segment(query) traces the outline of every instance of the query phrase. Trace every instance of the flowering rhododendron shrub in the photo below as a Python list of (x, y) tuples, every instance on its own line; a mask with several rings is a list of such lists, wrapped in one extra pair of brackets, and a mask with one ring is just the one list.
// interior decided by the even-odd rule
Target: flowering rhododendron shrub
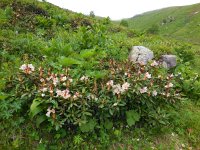
[(37, 126), (38, 126), (42, 123), (48, 126), (53, 126), (56, 130), (60, 128), (79, 128), (83, 132), (88, 132), (94, 130), (96, 125), (110, 122), (111, 126), (116, 126), (118, 121), (131, 126), (137, 123), (143, 122), (149, 125), (154, 125), (165, 122), (167, 119), (161, 110), (168, 105), (174, 105), (180, 100), (180, 90), (176, 85), (180, 77), (169, 74), (160, 66), (159, 62), (154, 61), (148, 65), (138, 64), (130, 64), (130, 62), (117, 62), (113, 60), (110, 60), (98, 66), (98, 70), (103, 70), (107, 69), (107, 74), (101, 78), (97, 78), (86, 72), (84, 73), (71, 68), (64, 68), (61, 70), (57, 70), (53, 68), (45, 68), (38, 66), (33, 67), (33, 65), (25, 64), (20, 67), (21, 72), (18, 78), (18, 82), (25, 84), (23, 81), (32, 83), (32, 85), (35, 89), (33, 99), (30, 106), (30, 116), (35, 119)]

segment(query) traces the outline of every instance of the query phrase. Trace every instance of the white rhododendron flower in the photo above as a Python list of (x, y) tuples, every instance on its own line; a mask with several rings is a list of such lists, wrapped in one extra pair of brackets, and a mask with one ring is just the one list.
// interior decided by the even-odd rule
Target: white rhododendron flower
[(122, 92), (122, 88), (121, 88), (120, 84), (116, 84), (118, 85), (113, 85), (113, 93), (116, 94), (120, 94)]
[(58, 89), (56, 91), (57, 97), (60, 96), (62, 96), (62, 91)]
[(66, 76), (62, 76), (60, 79), (60, 81), (64, 82), (65, 80), (66, 82), (67, 78)]
[(29, 74), (33, 72), (34, 70), (35, 72), (35, 67), (31, 64), (23, 64), (19, 69), (23, 71), (24, 73)]
[(75, 100), (79, 98), (77, 97), (81, 97), (81, 96), (79, 92), (76, 92), (74, 96), (73, 94), (73, 99)]
[(169, 97), (170, 95), (170, 93), (166, 93), (168, 94), (165, 96)]
[[(114, 95), (115, 94), (119, 94), (125, 92), (127, 89), (128, 91), (128, 89), (130, 86), (131, 85), (127, 82), (125, 82), (122, 86), (119, 84), (115, 85), (114, 86), (112, 82), (106, 84), (108, 85), (112, 85)], [(111, 81), (112, 81), (112, 80), (111, 79)]]
[(26, 66), (28, 65), (25, 64), (21, 65), (22, 66), (18, 69), (23, 70), (24, 70), (28, 67)]
[(158, 66), (158, 63), (155, 61), (154, 60), (151, 64), (151, 66)]
[(56, 97), (60, 97), (58, 96), (65, 98), (63, 99), (67, 99), (71, 97), (70, 91), (67, 89), (62, 91), (58, 89), (56, 91), (57, 96), (56, 94)]
[(170, 88), (174, 86), (172, 85), (174, 84), (170, 83), (166, 85), (165, 88)]
[(35, 69), (35, 68), (32, 64), (28, 64), (28, 66), (33, 72)]
[(114, 83), (113, 80), (111, 80), (107, 82), (106, 85), (109, 86), (113, 86)]
[(151, 77), (151, 73), (150, 75), (147, 71), (145, 74), (146, 79), (147, 78), (150, 79)]
[(157, 96), (157, 94), (158, 94), (156, 90), (155, 89), (152, 93), (153, 96)]
[(173, 78), (174, 77), (173, 73), (168, 77)]
[(52, 109), (48, 108), (47, 111), (46, 116), (49, 117), (50, 117), (51, 112), (52, 113), (55, 114), (55, 109)]
[(42, 77), (40, 80), (40, 82), (44, 82), (45, 81)]
[(160, 94), (165, 95), (166, 95), (164, 92)]
[(52, 79), (53, 81), (54, 86), (58, 86), (57, 85), (59, 81), (57, 77), (55, 77)]
[(71, 97), (71, 94), (70, 94), (66, 92), (64, 92), (62, 96), (64, 99), (67, 99)]
[(72, 84), (73, 81), (74, 80), (70, 78), (69, 80)]
[(140, 89), (140, 93), (142, 93), (142, 94), (147, 92), (148, 88), (147, 90), (147, 87), (144, 87)]
[(52, 77), (51, 75), (49, 78), (46, 78), (47, 81), (50, 81)]
[(45, 95), (46, 94), (42, 93), (41, 96), (44, 97)]
[(117, 106), (119, 104), (117, 102), (113, 104), (113, 106)]
[(83, 76), (79, 79), (82, 81), (83, 81), (86, 80), (84, 81), (88, 80), (88, 77), (87, 76)]
[(45, 87), (44, 87), (40, 89), (41, 92), (45, 92), (49, 89)]
[(128, 89), (130, 86), (131, 85), (127, 82), (125, 82), (122, 86), (122, 90), (128, 90)]

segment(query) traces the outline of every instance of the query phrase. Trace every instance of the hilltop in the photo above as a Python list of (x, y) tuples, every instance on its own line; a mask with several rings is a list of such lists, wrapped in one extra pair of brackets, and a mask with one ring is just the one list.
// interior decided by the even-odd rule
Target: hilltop
[(199, 44), (200, 38), (200, 3), (192, 5), (186, 6), (171, 7), (157, 10), (144, 13), (131, 18), (127, 19), (130, 28), (133, 28), (140, 31), (145, 31), (153, 27), (158, 29), (158, 34), (166, 36), (175, 38), (179, 40), (183, 40), (195, 44)]

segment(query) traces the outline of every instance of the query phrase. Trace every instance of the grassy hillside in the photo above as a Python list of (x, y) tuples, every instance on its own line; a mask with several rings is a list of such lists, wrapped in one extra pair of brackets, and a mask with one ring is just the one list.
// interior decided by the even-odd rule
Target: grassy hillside
[[(63, 9), (46, 2), (40, 2), (36, 0), (0, 0), (0, 7), (0, 130), (0, 149), (34, 149), (43, 150), (48, 149), (52, 150), (63, 149), (176, 149), (199, 149), (200, 137), (199, 138), (200, 124), (199, 106), (200, 83), (198, 75), (194, 71), (198, 66), (194, 53), (195, 46), (178, 40), (164, 38), (157, 35), (148, 34), (114, 24), (107, 18), (98, 18), (86, 16)], [(155, 55), (155, 62), (151, 62), (145, 66), (141, 64), (132, 64), (127, 61), (129, 50), (136, 45), (143, 45), (153, 50)], [(177, 56), (177, 67), (169, 70), (165, 69), (156, 62), (162, 54), (173, 54)]]
[(194, 5), (175, 7), (171, 7), (153, 11), (142, 14), (129, 19), (128, 18), (129, 26), (129, 27), (142, 31), (147, 30), (153, 26), (156, 25), (158, 26), (159, 32), (157, 32), (161, 35), (164, 35), (169, 37), (173, 37), (177, 39), (182, 40), (196, 44), (199, 44), (200, 38), (200, 4), (194, 4)]

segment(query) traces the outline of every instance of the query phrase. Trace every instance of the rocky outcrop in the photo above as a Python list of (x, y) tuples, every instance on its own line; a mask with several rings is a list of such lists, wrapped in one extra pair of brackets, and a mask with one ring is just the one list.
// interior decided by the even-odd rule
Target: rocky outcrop
[[(129, 58), (128, 56), (129, 61), (130, 61), (134, 63), (140, 63), (146, 65), (148, 62), (149, 61), (153, 59), (154, 57), (153, 51), (152, 51), (149, 49), (143, 46), (133, 46), (132, 49), (129, 54)], [(160, 60), (159, 61), (161, 64), (162, 62), (163, 67), (167, 69), (168, 69), (172, 68), (176, 66), (176, 55), (162, 55)]]
[(168, 68), (166, 69), (172, 68), (176, 66), (176, 55), (162, 55), (161, 58), (162, 63), (164, 68)]
[(137, 63), (141, 63), (145, 65), (149, 62), (148, 61), (152, 60), (154, 57), (154, 56), (153, 52), (149, 49), (143, 46), (133, 46), (133, 47), (129, 54), (129, 60), (132, 62)]

